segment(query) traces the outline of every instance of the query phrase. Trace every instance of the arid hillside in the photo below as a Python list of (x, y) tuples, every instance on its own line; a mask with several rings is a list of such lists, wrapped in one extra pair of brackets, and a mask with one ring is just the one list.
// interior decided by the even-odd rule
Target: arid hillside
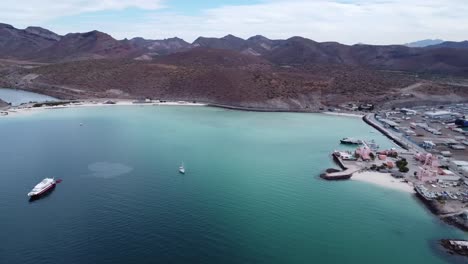
[(447, 74), (468, 77), (468, 51), (466, 42), (447, 42), (422, 48), (399, 45), (346, 45), (335, 42), (318, 42), (298, 36), (283, 40), (272, 40), (260, 35), (245, 39), (230, 35), (220, 38), (199, 37), (193, 43), (189, 43), (179, 38), (173, 38), (161, 40), (153, 40), (141, 38), (118, 40), (103, 32), (93, 31), (82, 33), (71, 33), (61, 36), (43, 28), (35, 27), (29, 27), (25, 29), (17, 29), (10, 25), (0, 23), (0, 58), (52, 63), (96, 59), (133, 59), (150, 61), (172, 54), (200, 48), (209, 49), (221, 49), (248, 55), (258, 56), (274, 64), (284, 66), (296, 66), (328, 64), (370, 68), (380, 70), (406, 71), (427, 74)]
[[(467, 94), (464, 89), (456, 89), (448, 85), (442, 86), (406, 73), (379, 71), (356, 67), (333, 65), (309, 65), (298, 67), (280, 67), (256, 56), (246, 55), (231, 51), (211, 49), (194, 49), (189, 51), (173, 54), (150, 61), (140, 61), (124, 59), (113, 59), (91, 60), (25, 67), (21, 65), (5, 65), (0, 72), (1, 85), (35, 91), (66, 99), (99, 97), (104, 98), (147, 98), (170, 100), (186, 100), (245, 107), (290, 110), (316, 110), (321, 107), (337, 105), (348, 102), (377, 103), (383, 105), (390, 102), (401, 103), (423, 100), (427, 93), (420, 87), (426, 87), (431, 94), (440, 94), (442, 90), (450, 91), (451, 100), (457, 97), (466, 98)], [(417, 89), (410, 90), (406, 88), (418, 83)]]
[(375, 103), (379, 106), (385, 107), (431, 103), (468, 101), (468, 49), (462, 49), (464, 42), (431, 46), (424, 48), (412, 48), (400, 45), (383, 46), (361, 45), (350, 46), (334, 42), (321, 43), (301, 37), (294, 37), (284, 40), (271, 40), (260, 35), (245, 39), (230, 35), (220, 38), (199, 38), (191, 44), (177, 38), (161, 40), (149, 40), (141, 38), (118, 40), (102, 32), (72, 33), (61, 36), (42, 28), (29, 27), (24, 30), (0, 23), (0, 86), (31, 90), (65, 99), (80, 98), (149, 98), (167, 100), (185, 100), (244, 107), (278, 110), (311, 110), (348, 103)]

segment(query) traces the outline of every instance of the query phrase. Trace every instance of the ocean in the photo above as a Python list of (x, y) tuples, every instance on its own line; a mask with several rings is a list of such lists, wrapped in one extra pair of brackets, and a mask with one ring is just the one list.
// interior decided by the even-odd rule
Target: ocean
[[(58, 109), (0, 117), (0, 235), (0, 263), (114, 263), (399, 263), (463, 263), (461, 259), (449, 256), (439, 247), (437, 241), (442, 238), (467, 238), (466, 234), (438, 220), (412, 195), (357, 181), (328, 182), (317, 177), (324, 169), (336, 166), (330, 157), (332, 150), (341, 149), (339, 139), (345, 137), (373, 139), (384, 148), (394, 147), (393, 143), (357, 118), (301, 113), (265, 113), (237, 111), (207, 107), (175, 106), (110, 106)], [(25, 194), (46, 176), (64, 180), (43, 199), (30, 202)], [(183, 162), (186, 168), (186, 175), (178, 174), (178, 167)]]

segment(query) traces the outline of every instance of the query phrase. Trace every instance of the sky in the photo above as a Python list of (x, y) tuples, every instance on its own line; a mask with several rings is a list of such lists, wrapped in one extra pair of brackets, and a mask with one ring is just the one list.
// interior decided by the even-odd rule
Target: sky
[(370, 44), (401, 44), (423, 39), (440, 38), (446, 40), (460, 41), (468, 39), (468, 0), (64, 0), (63, 0), (0, 0), (0, 22), (10, 24), (18, 28), (24, 28), (28, 26), (40, 26), (61, 34), (73, 32), (87, 32), (93, 30), (103, 31), (118, 39), (137, 37), (152, 39), (162, 39), (176, 36), (191, 42), (200, 36), (211, 37), (220, 37), (231, 34), (244, 38), (256, 35), (261, 35), (274, 39), (284, 39), (294, 36), (303, 36), (320, 42), (335, 41), (347, 44), (365, 43)]

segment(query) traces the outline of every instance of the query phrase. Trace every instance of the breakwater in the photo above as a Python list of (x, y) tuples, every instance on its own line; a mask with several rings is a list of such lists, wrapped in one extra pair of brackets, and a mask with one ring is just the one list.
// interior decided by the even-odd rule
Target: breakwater
[(363, 117), (363, 121), (373, 127), (379, 131), (402, 148), (406, 150), (409, 150), (408, 146), (398, 138), (393, 135), (374, 121), (372, 120), (371, 119), (370, 115), (366, 115)]
[(320, 177), (327, 180), (346, 180), (351, 178), (353, 173), (354, 173), (360, 169), (354, 166), (346, 166), (343, 162), (340, 157), (339, 157), (334, 153), (333, 152), (332, 156), (334, 160), (339, 166), (342, 170), (340, 170), (332, 168), (327, 169), (324, 173), (320, 174)]

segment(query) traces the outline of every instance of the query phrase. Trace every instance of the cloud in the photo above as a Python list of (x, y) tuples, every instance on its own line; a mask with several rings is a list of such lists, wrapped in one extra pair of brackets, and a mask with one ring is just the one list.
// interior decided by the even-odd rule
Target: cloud
[[(94, 29), (105, 31), (118, 38), (141, 36), (148, 38), (162, 38), (178, 36), (190, 41), (199, 36), (217, 37), (232, 34), (245, 38), (258, 34), (273, 38), (286, 38), (297, 35), (303, 36), (319, 41), (337, 41), (348, 44), (362, 42), (372, 44), (388, 44), (403, 43), (426, 38), (441, 38), (449, 40), (462, 40), (467, 38), (468, 26), (468, 6), (465, 0), (306, 0), (265, 0), (257, 4), (228, 5), (202, 10), (194, 15), (186, 15), (171, 8), (171, 0), (165, 1), (168, 9), (154, 10), (162, 7), (161, 1), (114, 1), (105, 1), (96, 6), (90, 1), (67, 1), (63, 13), (72, 13), (70, 2), (84, 12), (109, 9), (116, 10), (131, 6), (153, 11), (143, 13), (134, 19), (121, 20), (116, 17), (112, 19), (104, 19), (97, 17), (90, 17), (72, 25), (59, 25), (51, 23), (45, 25), (62, 33), (73, 31), (88, 31)], [(39, 14), (63, 12), (54, 11), (42, 11)], [(59, 5), (53, 9), (62, 9)], [(50, 2), (49, 6), (57, 5)], [(0, 11), (1, 16), (5, 11)], [(0, 4), (0, 9), (4, 4)]]
[(253, 35), (260, 34), (273, 38), (286, 38), (296, 35), (304, 36), (319, 41), (337, 41), (350, 44), (361, 42), (376, 44), (382, 44), (403, 43), (418, 39), (438, 37), (453, 40), (464, 40), (468, 31), (468, 6), (465, 0), (387, 0), (383, 1), (355, 0), (270, 0), (257, 4), (224, 6), (205, 10), (196, 16), (187, 16), (180, 14), (155, 13), (147, 16), (144, 23), (133, 25), (131, 30), (121, 31), (116, 29), (115, 33), (121, 36), (126, 32), (135, 35), (144, 35), (159, 38), (177, 35), (191, 41), (200, 35), (220, 37), (230, 33), (245, 38)]
[(2, 0), (0, 3), (0, 21), (11, 23), (18, 25), (29, 25), (40, 24), (61, 17), (71, 16), (89, 12), (112, 10), (120, 10), (131, 7), (149, 10), (155, 10), (163, 7), (162, 4), (163, 0), (62, 0), (58, 1), (54, 0)]

